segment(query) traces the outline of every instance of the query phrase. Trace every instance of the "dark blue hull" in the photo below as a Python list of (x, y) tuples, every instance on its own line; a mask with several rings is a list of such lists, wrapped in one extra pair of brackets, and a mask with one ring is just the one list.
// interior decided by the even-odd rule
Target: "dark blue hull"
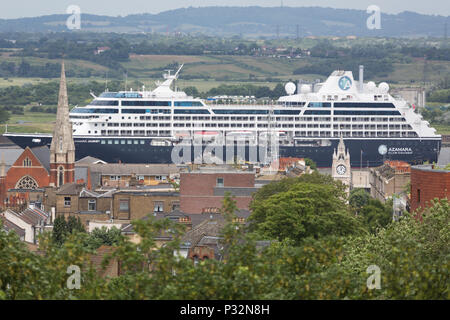
[[(345, 144), (350, 153), (352, 167), (372, 167), (381, 165), (386, 160), (401, 160), (413, 164), (420, 164), (426, 161), (431, 162), (437, 162), (441, 146), (441, 138), (429, 139), (408, 138), (410, 139), (344, 139)], [(151, 145), (151, 138), (74, 138), (76, 150), (76, 161), (88, 155), (110, 163), (118, 162), (129, 163), (172, 163), (172, 152), (173, 146), (159, 146)], [(331, 167), (333, 151), (337, 146), (340, 139), (330, 140), (331, 146), (279, 146), (279, 157), (289, 157), (310, 158), (316, 162), (319, 167)], [(46, 145), (50, 146), (52, 136), (44, 135), (5, 134), (5, 136), (22, 148)], [(245, 157), (247, 161), (254, 159), (250, 154), (248, 145), (245, 149)], [(191, 161), (194, 161), (194, 148), (191, 147)], [(228, 150), (223, 149), (222, 153), (225, 160)], [(233, 155), (240, 154), (235, 146)], [(259, 156), (257, 161), (261, 161)]]

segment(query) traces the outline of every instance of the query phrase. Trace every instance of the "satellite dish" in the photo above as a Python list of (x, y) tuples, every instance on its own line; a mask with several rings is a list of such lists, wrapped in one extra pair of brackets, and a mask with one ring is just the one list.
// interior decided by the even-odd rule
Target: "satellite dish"
[(296, 89), (296, 85), (294, 83), (290, 82), (285, 85), (285, 90), (288, 95), (290, 95), (294, 94)]
[(385, 82), (383, 82), (379, 84), (379, 89), (380, 89), (382, 93), (388, 93), (390, 88), (389, 89), (389, 85)]
[(373, 92), (375, 90), (376, 86), (375, 82), (371, 81), (367, 83), (367, 87), (370, 92)]
[(300, 92), (303, 94), (307, 94), (311, 92), (311, 86), (306, 84), (303, 84), (300, 88)]

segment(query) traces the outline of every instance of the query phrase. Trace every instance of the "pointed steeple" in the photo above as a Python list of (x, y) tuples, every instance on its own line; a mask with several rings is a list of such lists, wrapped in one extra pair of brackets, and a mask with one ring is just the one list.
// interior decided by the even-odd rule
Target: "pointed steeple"
[(61, 71), (60, 86), (59, 90), (57, 112), (55, 125), (50, 150), (59, 153), (65, 153), (68, 151), (75, 151), (75, 149), (72, 134), (72, 125), (69, 119), (69, 109), (67, 91), (66, 82), (64, 60), (62, 63)]
[(64, 60), (61, 67), (61, 74), (58, 101), (56, 120), (51, 143), (50, 149), (51, 181), (54, 185), (59, 186), (65, 183), (73, 182), (73, 172), (68, 172), (73, 170), (75, 159), (75, 147), (72, 132), (72, 124), (69, 119), (69, 110), (65, 71)]
[(336, 153), (340, 154), (345, 153), (345, 146), (342, 133), (341, 132), (340, 139), (338, 146), (338, 152)]

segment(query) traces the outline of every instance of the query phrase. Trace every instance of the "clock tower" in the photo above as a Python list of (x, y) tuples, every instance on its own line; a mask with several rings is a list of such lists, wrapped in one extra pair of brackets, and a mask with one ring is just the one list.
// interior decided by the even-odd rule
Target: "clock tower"
[(346, 150), (342, 135), (341, 135), (337, 150), (335, 149), (333, 154), (332, 171), (332, 175), (333, 179), (340, 181), (347, 186), (346, 190), (347, 194), (349, 194), (351, 187), (352, 182), (352, 178), (350, 162), (350, 156), (348, 150)]

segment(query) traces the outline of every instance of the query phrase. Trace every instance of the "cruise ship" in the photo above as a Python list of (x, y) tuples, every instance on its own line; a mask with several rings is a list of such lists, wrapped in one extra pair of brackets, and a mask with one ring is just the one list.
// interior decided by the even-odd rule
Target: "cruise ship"
[[(179, 75), (181, 68), (174, 74), (166, 73), (162, 83), (158, 82), (155, 90), (131, 90), (116, 92), (104, 92), (83, 107), (74, 107), (70, 112), (77, 160), (87, 156), (92, 156), (108, 162), (139, 163), (184, 163), (207, 162), (213, 160), (267, 163), (277, 157), (311, 158), (320, 167), (331, 167), (333, 152), (342, 136), (350, 154), (352, 167), (371, 167), (380, 165), (386, 160), (402, 160), (414, 164), (437, 162), (441, 146), (441, 137), (407, 101), (389, 95), (389, 85), (384, 82), (377, 85), (373, 82), (364, 83), (364, 68), (360, 65), (359, 80), (355, 80), (351, 71), (335, 71), (322, 83), (296, 85), (292, 83), (286, 84), (286, 95), (271, 103), (251, 104), (241, 103), (223, 104), (213, 101), (192, 97), (174, 87), (174, 82)], [(31, 134), (5, 133), (7, 137), (22, 148), (51, 145), (51, 134)]]

